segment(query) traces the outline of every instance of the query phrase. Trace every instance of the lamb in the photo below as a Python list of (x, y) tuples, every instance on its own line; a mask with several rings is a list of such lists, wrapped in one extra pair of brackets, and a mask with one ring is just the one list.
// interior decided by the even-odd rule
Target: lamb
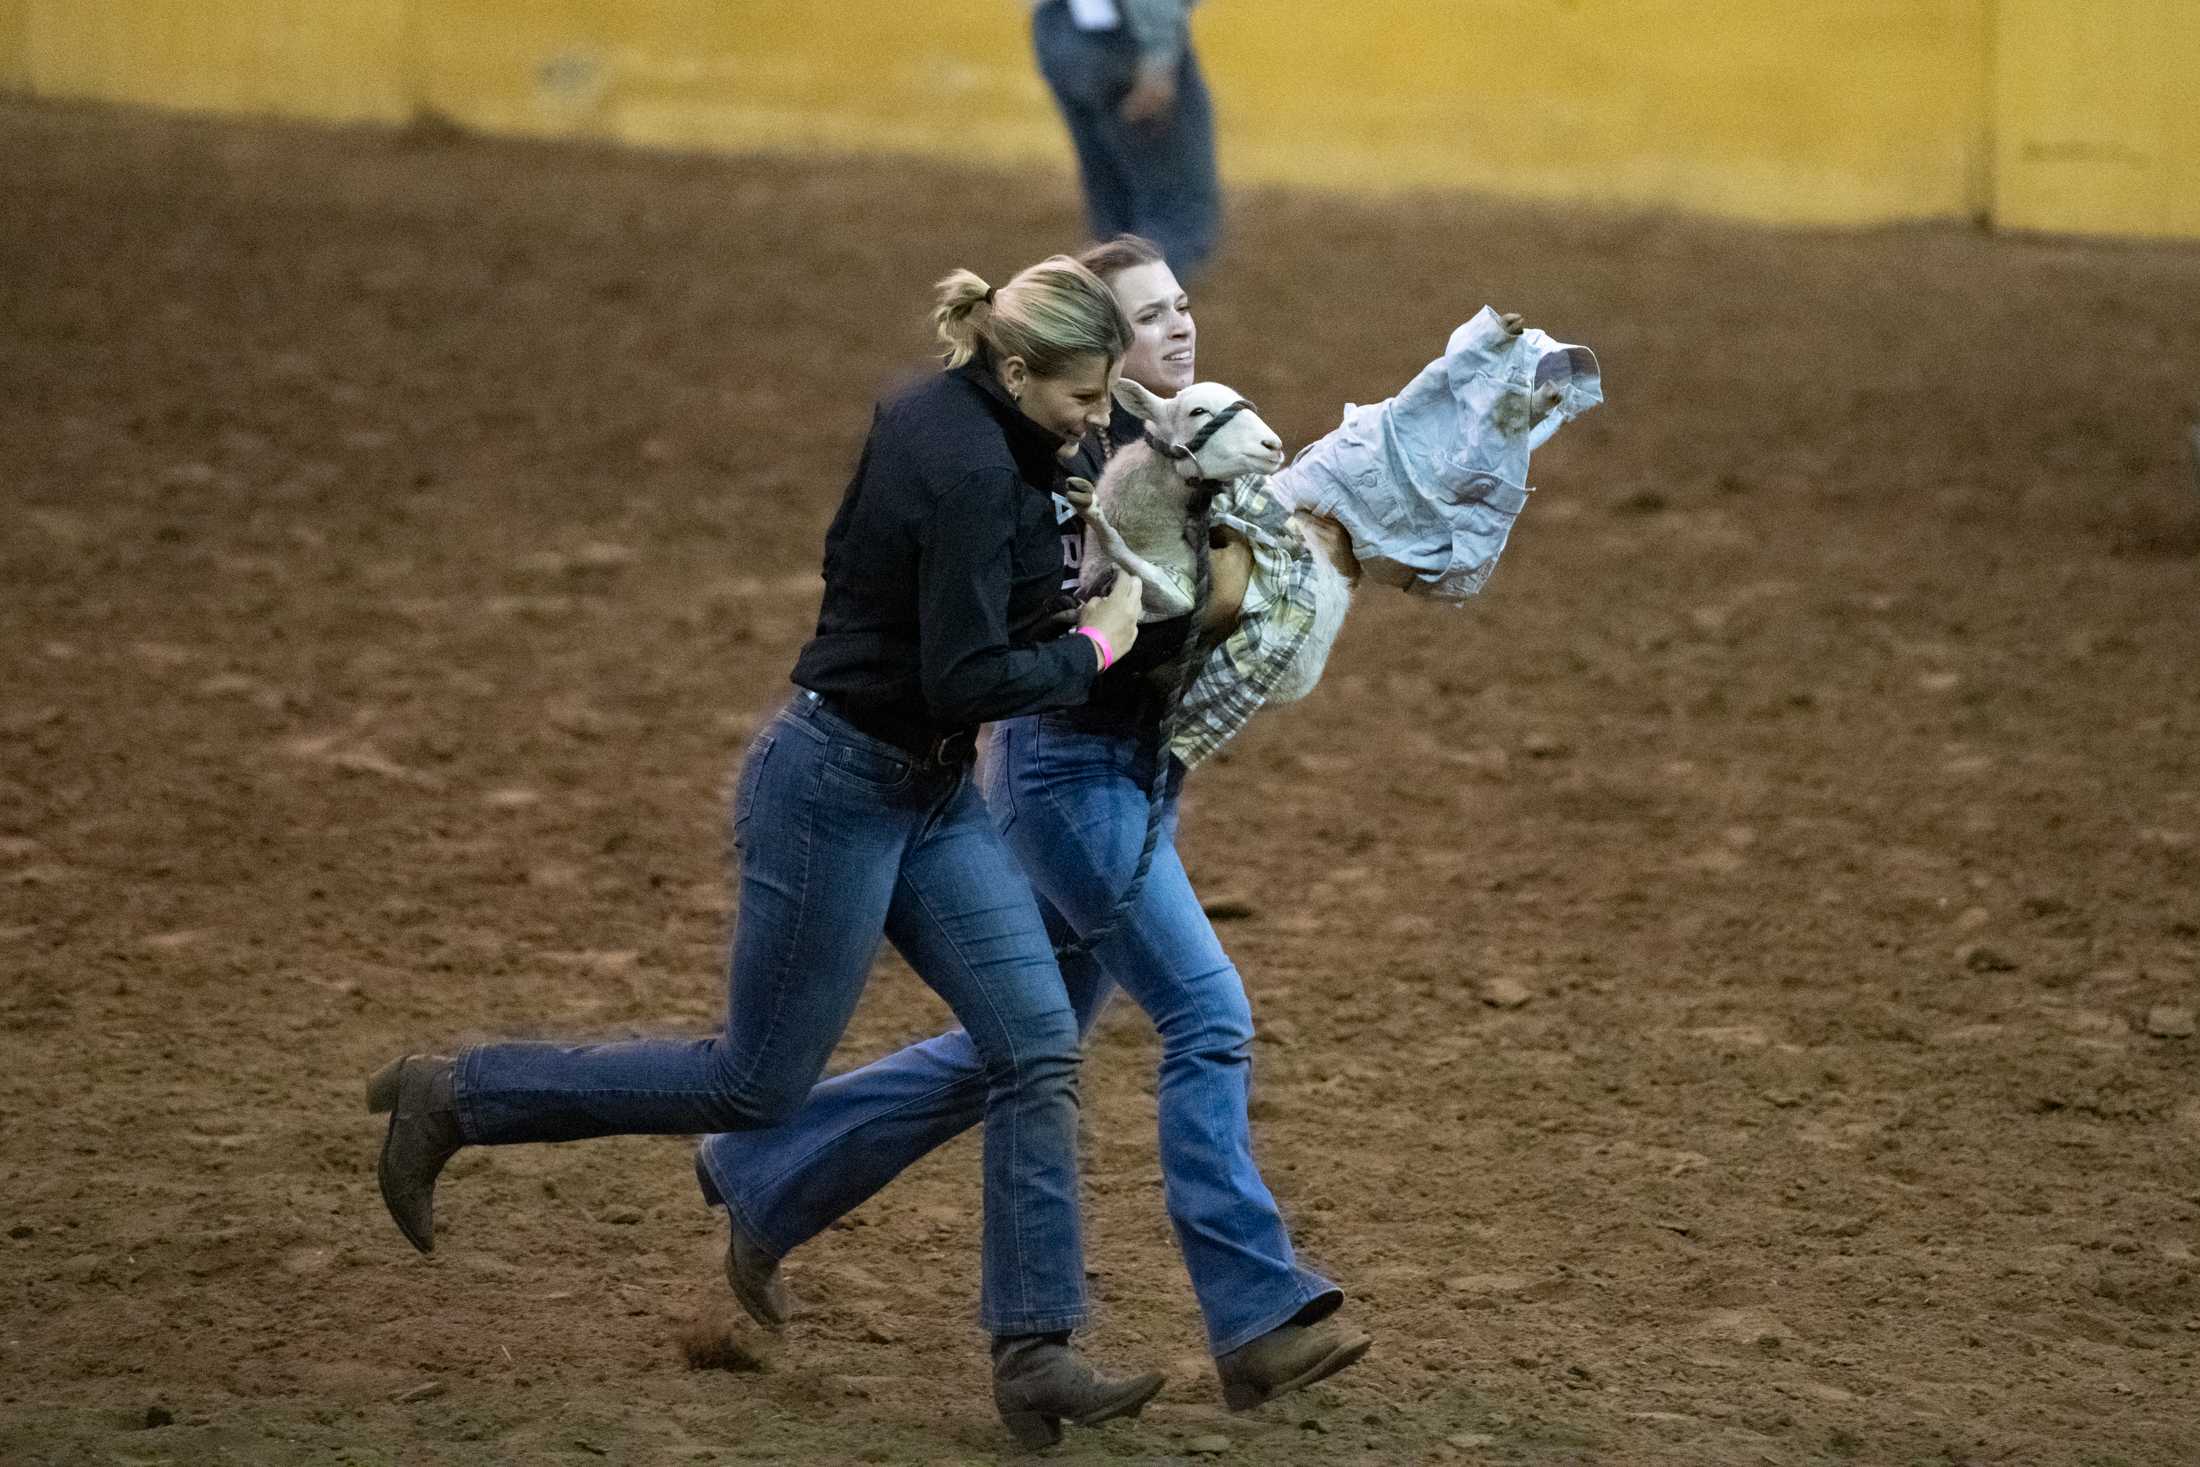
[(1270, 474), (1285, 462), (1280, 439), (1236, 391), (1218, 383), (1195, 383), (1167, 401), (1125, 378), (1115, 388), (1115, 400), (1146, 423), (1145, 437), (1118, 450), (1097, 484), (1071, 498), (1088, 529), (1088, 552), (1080, 574), (1080, 595), (1093, 596), (1113, 568), (1139, 576), (1143, 589), (1143, 621), (1162, 620), (1194, 609), (1200, 547), (1196, 540), (1207, 503), (1222, 486), (1242, 474)]

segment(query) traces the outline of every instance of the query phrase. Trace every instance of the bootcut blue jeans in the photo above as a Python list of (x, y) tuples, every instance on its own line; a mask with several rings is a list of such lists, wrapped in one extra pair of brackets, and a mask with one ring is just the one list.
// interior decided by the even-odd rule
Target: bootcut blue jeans
[(479, 1045), (461, 1055), (454, 1089), (461, 1133), (470, 1145), (566, 1140), (614, 1134), (787, 1131), (789, 1146), (802, 1147), (808, 1099), (855, 1008), (883, 933), (962, 1022), (968, 1111), (954, 1129), (985, 1121), (982, 1326), (997, 1336), (1077, 1329), (1086, 1317), (1075, 1151), (1079, 1031), (1031, 888), (991, 824), (970, 767), (922, 768), (901, 750), (859, 731), (801, 692), (753, 740), (738, 781), (732, 814), (740, 897), (729, 965), (726, 1027), (707, 1039), (644, 1039), (580, 1046), (520, 1042)]
[[(1089, 1026), (1119, 983), (1151, 1018), (1163, 1042), (1158, 1091), (1159, 1154), (1169, 1215), (1198, 1300), (1212, 1353), (1223, 1354), (1303, 1314), (1311, 1318), (1342, 1301), (1336, 1286), (1297, 1264), (1281, 1214), (1252, 1157), (1249, 1120), (1252, 1020), (1242, 981), (1219, 944), (1173, 846), (1183, 770), (1172, 758), (1162, 839), (1140, 898), (1117, 932), (1084, 957), (1064, 960), (1061, 970), (1080, 1026)], [(955, 1030), (821, 1083), (791, 1123), (775, 1130), (710, 1136), (701, 1149), (702, 1171), (746, 1239), (771, 1256), (784, 1256), (881, 1189), (905, 1168), (979, 1120), (984, 1089), (979, 1051), (968, 1031)], [(1146, 822), (1146, 753), (1136, 732), (1087, 728), (1061, 715), (1038, 715), (993, 726), (982, 769), (987, 805), (1041, 897), (1049, 927), (1059, 940), (1104, 921), (1136, 863)]]

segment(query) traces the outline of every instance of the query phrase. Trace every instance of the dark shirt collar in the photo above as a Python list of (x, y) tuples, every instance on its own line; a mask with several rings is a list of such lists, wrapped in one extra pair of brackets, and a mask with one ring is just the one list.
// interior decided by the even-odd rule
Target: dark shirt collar
[(1106, 433), (1112, 448), (1120, 448), (1140, 439), (1146, 431), (1146, 422), (1118, 401), (1112, 404), (1111, 419)]
[(959, 379), (989, 402), (997, 419), (1001, 422), (1008, 445), (1024, 480), (1036, 487), (1051, 488), (1064, 469), (1059, 455), (1063, 441), (1025, 415), (988, 366), (976, 359), (960, 367), (949, 369), (948, 376)]

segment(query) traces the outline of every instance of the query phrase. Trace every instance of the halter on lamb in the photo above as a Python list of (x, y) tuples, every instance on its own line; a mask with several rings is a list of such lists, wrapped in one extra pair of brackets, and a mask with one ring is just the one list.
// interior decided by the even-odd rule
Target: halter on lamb
[(1139, 576), (1143, 587), (1144, 621), (1164, 619), (1190, 612), (1201, 598), (1208, 508), (1219, 488), (1241, 475), (1274, 473), (1285, 461), (1280, 440), (1246, 399), (1219, 383), (1196, 383), (1166, 401), (1126, 378), (1115, 386), (1116, 401), (1147, 424), (1143, 438), (1118, 450), (1080, 513), (1088, 529), (1088, 551), (1080, 577), (1080, 595), (1094, 595), (1111, 567)]

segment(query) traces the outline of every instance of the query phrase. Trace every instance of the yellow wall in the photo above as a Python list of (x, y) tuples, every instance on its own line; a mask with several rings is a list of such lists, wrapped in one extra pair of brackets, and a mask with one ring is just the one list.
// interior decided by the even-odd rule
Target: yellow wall
[(1024, 18), (1016, 0), (839, 0), (831, 4), (741, 3), (737, 0), (448, 0), (419, 7), (417, 56), (423, 104), (464, 123), (496, 131), (593, 135), (658, 145), (731, 148), (837, 148), (935, 152), (996, 160), (1062, 157), (1066, 150), (1028, 55)]
[(1999, 221), (2018, 229), (2200, 237), (2200, 6), (2200, 0), (2126, 0), (2113, 5), (2076, 0), (2003, 0), (1996, 72), (1996, 167)]
[[(1196, 13), (1200, 52), (1218, 96), (1226, 177), (1373, 190), (1455, 187), (1628, 205), (1667, 205), (1777, 221), (1852, 222), (1997, 213), (2047, 227), (2199, 233), (2200, 108), (2178, 108), (2176, 83), (2200, 68), (2199, 0), (1599, 0), (1210, 0)], [(288, 0), (0, 0), (0, 84), (8, 77), (7, 17), (22, 17), (21, 84), (39, 93), (230, 111), (393, 121), (426, 109), (486, 130), (714, 148), (854, 148), (1067, 164), (1066, 142), (1031, 61), (1023, 0), (353, 0), (307, 7)], [(2136, 102), (2127, 87), (2135, 61), (2154, 81)], [(2104, 105), (2114, 121), (2074, 135), (2069, 120), (2097, 117)]]
[(1529, 195), (1692, 207), (1773, 220), (1843, 221), (1967, 213), (1981, 200), (1986, 113), (1984, 0), (1574, 0), (1485, 0), (1472, 4), (1395, 0), (1260, 6), (1218, 2), (1203, 22), (1205, 52), (1226, 84), (1237, 154), (1254, 174), (1475, 187)]
[(26, 50), (27, 30), (30, 0), (0, 0), (0, 91), (19, 91), (28, 89), (30, 79)]
[(349, 0), (306, 7), (284, 0), (27, 0), (26, 51), (31, 91), (41, 94), (227, 112), (266, 113), (345, 120), (398, 120), (410, 114), (402, 58), (411, 0)]

